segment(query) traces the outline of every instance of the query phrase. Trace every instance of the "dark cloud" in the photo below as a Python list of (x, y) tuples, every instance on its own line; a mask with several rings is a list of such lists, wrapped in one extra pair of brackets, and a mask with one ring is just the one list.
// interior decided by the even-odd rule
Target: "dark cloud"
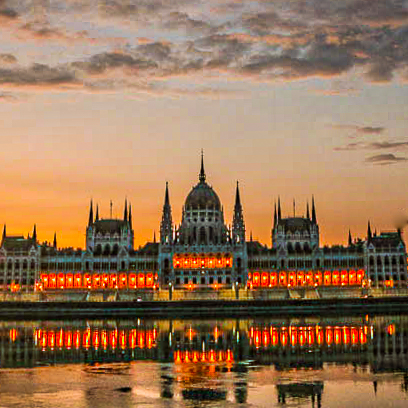
[(291, 32), (298, 31), (307, 27), (303, 20), (294, 20), (281, 18), (277, 12), (269, 12), (259, 13), (248, 15), (244, 15), (242, 18), (242, 26), (257, 34), (264, 35), (276, 31), (277, 29)]
[[(201, 74), (201, 78), (213, 76), (218, 71), (231, 77), (268, 81), (277, 79), (292, 80), (311, 77), (338, 78), (352, 70), (370, 82), (386, 82), (404, 75), (408, 70), (408, 2), (404, 0), (301, 0), (297, 1), (277, 0), (250, 1), (228, 0), (127, 0), (60, 0), (48, 1), (26, 0), (12, 1), (0, 0), (0, 13), (25, 22), (12, 25), (14, 38), (21, 39), (58, 40), (70, 45), (76, 39), (101, 46), (91, 58), (84, 58), (83, 49), (78, 56), (70, 54), (65, 60), (75, 61), (65, 69), (69, 75), (77, 71), (84, 81), (92, 81), (96, 75), (108, 75), (112, 69), (122, 68), (125, 75), (161, 80), (169, 76)], [(91, 40), (86, 32), (71, 33), (68, 26), (84, 15), (90, 18), (89, 30), (95, 34)], [(149, 44), (135, 44), (134, 38), (142, 28), (153, 31), (141, 34), (155, 39)], [(353, 130), (359, 134), (381, 134), (386, 130), (381, 127), (357, 127)], [(107, 32), (120, 33), (122, 41), (103, 42)], [(342, 94), (348, 91), (334, 89), (320, 93)], [(118, 48), (110, 49), (105, 46), (112, 43)]]
[(330, 126), (337, 129), (341, 129), (354, 130), (358, 133), (365, 134), (382, 134), (386, 129), (387, 128), (383, 127), (363, 126), (351, 125), (343, 125), (335, 124)]
[(386, 128), (382, 127), (376, 127), (366, 126), (364, 127), (356, 127), (357, 132), (367, 134), (380, 134), (384, 132)]
[(10, 20), (14, 20), (18, 18), (19, 14), (13, 9), (8, 6), (8, 4), (7, 0), (0, 0), (0, 21), (3, 20), (5, 21)]
[(287, 78), (296, 78), (314, 76), (318, 75), (323, 76), (331, 76), (338, 75), (350, 69), (353, 65), (353, 56), (344, 48), (335, 45), (318, 43), (313, 45), (303, 56), (298, 50), (291, 50), (291, 52), (281, 55), (271, 55), (259, 54), (251, 57), (248, 63), (243, 66), (243, 71), (253, 74), (261, 74), (273, 70), (279, 69), (278, 75)]
[(28, 68), (7, 69), (1, 68), (0, 71), (0, 85), (23, 86), (51, 86), (74, 84), (77, 82), (74, 73), (71, 72), (64, 68), (52, 67), (41, 64), (34, 64)]
[(146, 57), (153, 59), (151, 60), (162, 61), (168, 59), (171, 53), (171, 48), (170, 44), (159, 42), (152, 43), (140, 45), (137, 49), (138, 52)]
[(13, 64), (17, 62), (17, 60), (15, 56), (11, 54), (6, 53), (4, 54), (0, 54), (0, 63), (11, 64)]
[(368, 147), (374, 149), (395, 149), (408, 147), (408, 142), (373, 142), (375, 143), (370, 143)]
[(158, 64), (152, 60), (141, 58), (135, 58), (131, 55), (117, 52), (106, 53), (96, 54), (86, 61), (82, 62), (77, 62), (72, 64), (73, 67), (84, 71), (92, 75), (102, 74), (109, 70), (117, 68), (127, 68), (134, 71), (145, 70), (153, 68), (157, 68)]
[(167, 15), (164, 19), (165, 20), (164, 27), (170, 29), (178, 29), (176, 30), (182, 29), (188, 32), (196, 32), (194, 31), (203, 32), (209, 32), (213, 29), (212, 25), (207, 22), (190, 18), (188, 14), (186, 13), (176, 11)]
[(372, 156), (364, 160), (368, 163), (370, 163), (384, 165), (392, 164), (400, 162), (408, 161), (408, 158), (395, 156), (394, 154), (382, 154), (378, 155)]

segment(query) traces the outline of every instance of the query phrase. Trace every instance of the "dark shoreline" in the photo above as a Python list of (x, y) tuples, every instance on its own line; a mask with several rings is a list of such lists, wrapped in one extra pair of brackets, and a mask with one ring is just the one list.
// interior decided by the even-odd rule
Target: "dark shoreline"
[(78, 318), (103, 318), (114, 317), (127, 318), (131, 317), (140, 318), (233, 318), (264, 316), (294, 315), (298, 316), (329, 315), (340, 315), (383, 314), (408, 312), (408, 297), (399, 297), (326, 299), (307, 299), (226, 301), (221, 300), (179, 301), (105, 302), (0, 302), (0, 320), (54, 319), (63, 318), (69, 319)]

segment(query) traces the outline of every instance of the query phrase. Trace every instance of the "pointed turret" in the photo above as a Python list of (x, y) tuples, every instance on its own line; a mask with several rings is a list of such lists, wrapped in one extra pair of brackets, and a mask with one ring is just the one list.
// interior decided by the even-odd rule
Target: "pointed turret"
[(127, 197), (125, 200), (124, 215), (124, 221), (128, 221), (128, 212)]
[(154, 229), (153, 242), (154, 243), (156, 243), (156, 232)]
[(53, 242), (53, 246), (56, 250), (57, 246), (57, 236), (55, 231), (54, 236)]
[(277, 213), (276, 202), (275, 200), (274, 207), (274, 228), (276, 227), (277, 223)]
[(90, 204), (89, 217), (88, 226), (91, 226), (93, 223), (93, 202), (91, 198)]
[(306, 217), (309, 221), (310, 219), (309, 204), (308, 200), (307, 202), (306, 211)]
[(95, 222), (99, 221), (99, 207), (97, 203), (96, 210)]
[(240, 208), (242, 211), (242, 207), (240, 197), (239, 187), (239, 183), (237, 180), (236, 191), (235, 204), (235, 208)]
[(4, 224), (3, 230), (2, 241), (2, 245), (6, 237), (6, 224)]
[(200, 183), (205, 183), (206, 179), (206, 176), (204, 168), (203, 149), (201, 152), (201, 167), (200, 171), (199, 178)]
[(367, 238), (369, 241), (372, 237), (371, 226), (370, 221), (368, 221), (367, 234)]
[(314, 197), (312, 194), (312, 222), (315, 224), (317, 224), (316, 212), (315, 208)]
[(278, 221), (282, 220), (281, 219), (281, 209), (280, 198), (278, 195)]
[(253, 242), (253, 238), (252, 231), (250, 233), (250, 242)]
[(173, 227), (171, 209), (170, 203), (169, 194), (168, 182), (166, 182), (165, 196), (163, 208), (162, 219), (160, 227), (160, 239), (162, 244), (171, 244), (173, 241)]
[(35, 243), (37, 241), (37, 237), (36, 224), (34, 224), (32, 239)]
[(129, 212), (128, 221), (130, 229), (132, 230), (132, 208), (130, 203), (129, 206)]
[(236, 193), (234, 210), (232, 228), (233, 239), (235, 243), (241, 242), (245, 242), (245, 226), (243, 214), (242, 204), (241, 204), (239, 187), (239, 183), (237, 180)]
[(351, 246), (352, 244), (352, 238), (350, 228), (349, 230), (348, 241), (348, 245)]

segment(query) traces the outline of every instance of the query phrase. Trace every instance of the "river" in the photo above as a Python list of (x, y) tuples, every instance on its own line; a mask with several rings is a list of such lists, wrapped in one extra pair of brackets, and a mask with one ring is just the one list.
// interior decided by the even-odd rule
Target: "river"
[(408, 407), (408, 315), (366, 316), (255, 318), (251, 319), (189, 320), (112, 319), (91, 320), (0, 321), (0, 408), (25, 407), (35, 408), (190, 407)]

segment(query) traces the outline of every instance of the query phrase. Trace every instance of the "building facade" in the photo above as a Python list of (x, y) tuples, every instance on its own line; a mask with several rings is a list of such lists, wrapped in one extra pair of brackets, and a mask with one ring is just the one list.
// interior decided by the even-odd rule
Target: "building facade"
[(198, 182), (188, 194), (182, 208), (182, 218), (179, 224), (173, 222), (169, 188), (166, 182), (159, 240), (154, 239), (138, 249), (134, 249), (134, 235), (131, 206), (125, 201), (123, 218), (100, 218), (98, 204), (94, 215), (94, 207), (91, 200), (86, 235), (85, 249), (58, 248), (56, 234), (53, 243), (38, 243), (36, 225), (31, 236), (10, 236), (4, 227), (0, 251), (0, 287), (3, 291), (60, 290), (135, 290), (176, 289), (203, 290), (248, 288), (256, 290), (272, 290), (291, 287), (332, 287), (337, 288), (353, 286), (390, 287), (407, 288), (407, 254), (401, 231), (385, 232), (373, 235), (369, 223), (366, 239), (352, 241), (350, 233), (348, 246), (335, 245), (330, 247), (320, 245), (316, 206), (312, 196), (311, 212), (307, 203), (306, 216), (282, 217), (280, 198), (275, 206), (271, 230), (271, 246), (246, 238), (246, 229), (239, 187), (237, 182), (233, 216), (230, 227), (225, 221), (223, 204), (212, 186), (208, 184), (202, 156)]

